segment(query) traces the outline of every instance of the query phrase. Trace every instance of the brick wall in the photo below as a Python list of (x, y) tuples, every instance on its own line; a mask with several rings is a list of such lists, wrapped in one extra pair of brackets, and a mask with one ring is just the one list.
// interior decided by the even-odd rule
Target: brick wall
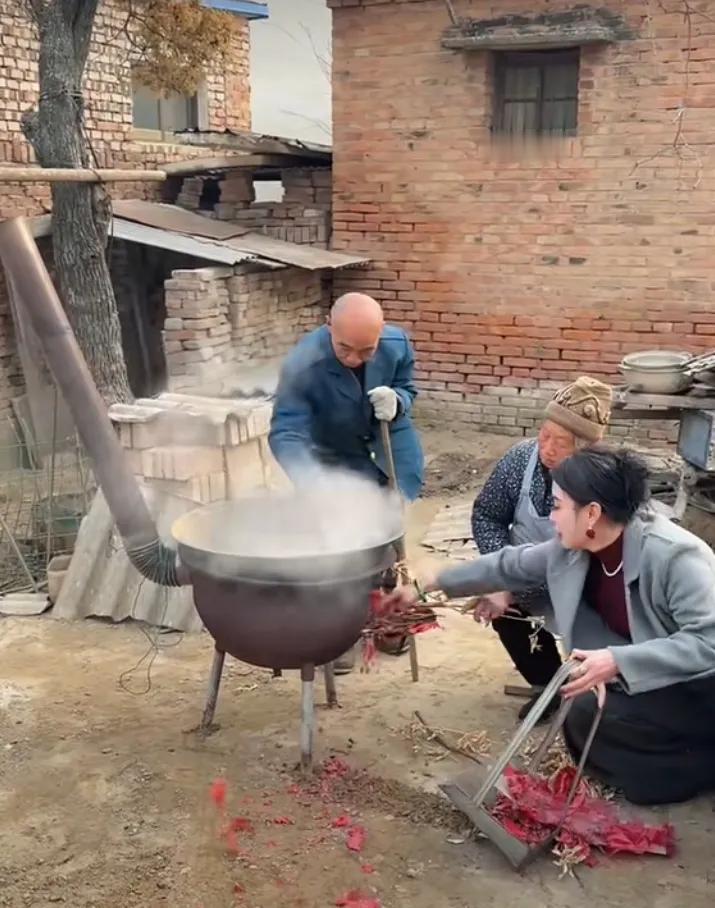
[(228, 280), (232, 341), (237, 363), (256, 362), (285, 355), (302, 335), (323, 323), (327, 310), (327, 303), (324, 299), (320, 273), (290, 267), (276, 271), (243, 271)]
[[(23, 382), (20, 363), (14, 340), (14, 334), (7, 289), (3, 272), (0, 268), (0, 422), (4, 422), (10, 415), (11, 406), (10, 402), (12, 398), (22, 393)], [(4, 439), (8, 433), (0, 431), (0, 439)]]
[[(104, 0), (98, 13), (86, 75), (85, 92), (88, 132), (100, 167), (153, 167), (166, 162), (205, 154), (201, 148), (158, 142), (139, 142), (132, 137), (131, 71), (132, 50), (122, 30), (126, 20), (126, 7), (117, 0)], [(34, 161), (33, 153), (20, 130), (21, 113), (37, 104), (37, 43), (32, 26), (19, 0), (0, 0), (0, 39), (2, 50), (0, 62), (0, 105), (5, 113), (0, 120), (0, 162), (20, 164)], [(206, 77), (208, 128), (215, 129), (250, 129), (249, 33), (247, 20), (236, 19), (238, 30), (230, 57)], [(20, 214), (35, 215), (51, 209), (48, 184), (22, 184), (2, 183), (0, 187), (0, 220)], [(14, 342), (6, 295), (0, 284), (0, 420), (8, 413), (10, 397), (19, 392), (17, 384), (18, 374), (12, 354)], [(112, 189), (113, 196), (127, 198), (160, 198), (161, 185), (138, 182), (116, 184)]]
[[(618, 362), (626, 352), (658, 346), (702, 351), (715, 346), (715, 261), (711, 254), (715, 233), (712, 133), (715, 128), (715, 22), (693, 12), (690, 45), (682, 8), (631, 0), (607, 0), (601, 5), (623, 15), (636, 34), (635, 40), (581, 49), (578, 135), (549, 144), (505, 147), (491, 138), (492, 60), (489, 53), (448, 51), (439, 42), (450, 20), (443, 0), (328, 0), (333, 10), (334, 87), (333, 246), (369, 254), (374, 263), (371, 272), (343, 273), (343, 285), (363, 289), (381, 300), (390, 319), (410, 327), (417, 349), (424, 408), (441, 413), (448, 404), (455, 416), (517, 433), (533, 428), (526, 404), (535, 388), (565, 381), (582, 372), (616, 380)], [(508, 13), (528, 15), (573, 8), (566, 0), (459, 1), (457, 15), (481, 20)], [(676, 115), (682, 104), (687, 108), (677, 146)]]
[(163, 336), (170, 390), (191, 390), (214, 394), (222, 393), (229, 386), (237, 365), (248, 362), (257, 363), (283, 356), (303, 334), (322, 323), (327, 309), (320, 273), (293, 268), (260, 271), (251, 266), (238, 266), (234, 268), (208, 268), (174, 271), (165, 284), (166, 318)]
[(216, 219), (237, 222), (246, 227), (283, 241), (327, 247), (330, 234), (332, 191), (332, 177), (330, 168), (305, 169), (292, 167), (281, 172), (284, 195), (281, 201), (256, 203), (252, 178), (238, 171), (230, 171), (220, 178), (209, 176), (188, 177), (183, 182), (175, 203), (190, 210), (199, 211), (206, 184), (212, 183), (219, 198), (211, 209)]

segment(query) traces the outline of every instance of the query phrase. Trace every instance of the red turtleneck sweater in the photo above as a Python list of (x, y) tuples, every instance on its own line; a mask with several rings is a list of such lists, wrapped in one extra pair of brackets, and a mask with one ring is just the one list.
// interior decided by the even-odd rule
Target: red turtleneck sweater
[[(615, 633), (627, 640), (631, 639), (626, 600), (626, 592), (622, 566), (623, 556), (623, 536), (621, 535), (611, 545), (597, 553), (591, 554), (591, 561), (584, 587), (584, 598), (587, 604), (597, 612), (608, 627)], [(611, 578), (605, 573), (604, 568), (612, 575), (620, 565), (620, 569)]]

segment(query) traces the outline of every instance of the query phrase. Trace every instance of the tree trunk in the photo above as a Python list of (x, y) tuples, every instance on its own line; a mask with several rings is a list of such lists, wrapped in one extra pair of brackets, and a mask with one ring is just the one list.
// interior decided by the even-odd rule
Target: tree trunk
[[(100, 392), (107, 403), (131, 400), (131, 395), (123, 353), (120, 323), (108, 266), (105, 255), (112, 202), (102, 184), (53, 183), (51, 187), (54, 261), (60, 294), (79, 343)], [(23, 130), (34, 149), (39, 163), (45, 167), (90, 167), (89, 142), (85, 127), (82, 82), (99, 0), (29, 0), (39, 32), (39, 108), (23, 115)]]

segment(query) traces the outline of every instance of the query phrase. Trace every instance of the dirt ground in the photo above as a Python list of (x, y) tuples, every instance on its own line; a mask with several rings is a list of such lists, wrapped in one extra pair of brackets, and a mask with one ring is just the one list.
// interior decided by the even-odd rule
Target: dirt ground
[[(338, 679), (341, 709), (319, 711), (318, 760), (333, 756), (359, 772), (346, 780), (334, 775), (307, 791), (293, 773), (298, 750), (299, 682), (294, 675), (274, 681), (268, 672), (229, 662), (216, 713), (221, 729), (203, 742), (190, 731), (200, 719), (212, 650), (209, 636), (160, 635), (129, 623), (117, 626), (95, 621), (65, 624), (51, 618), (3, 619), (0, 628), (0, 905), (21, 908), (63, 904), (77, 908), (216, 908), (329, 907), (352, 889), (378, 899), (383, 908), (502, 908), (579, 908), (607, 904), (615, 908), (676, 908), (712, 904), (714, 804), (710, 800), (650, 814), (675, 823), (680, 847), (675, 859), (612, 860), (563, 880), (547, 858), (519, 878), (489, 843), (460, 834), (461, 822), (436, 796), (438, 784), (470, 763), (415, 744), (407, 733), (417, 709), (428, 723), (465, 732), (485, 732), (496, 754), (513, 732), (518, 703), (503, 696), (503, 684), (516, 679), (492, 634), (465, 617), (448, 614), (441, 629), (419, 638), (421, 681), (412, 684), (406, 658), (382, 657), (377, 670)], [(491, 461), (510, 444), (506, 438), (426, 431), (431, 458), (430, 496), (413, 507), (409, 522), (412, 549), (447, 494), (469, 497)], [(224, 825), (209, 792), (217, 777), (227, 779), (227, 818), (241, 817), (236, 845), (219, 834)], [(346, 813), (367, 832), (361, 853), (347, 849), (345, 828), (333, 828), (333, 820)], [(159, 646), (147, 684), (147, 661), (132, 669), (151, 649), (147, 634)], [(447, 468), (451, 462), (464, 466), (456, 487)]]

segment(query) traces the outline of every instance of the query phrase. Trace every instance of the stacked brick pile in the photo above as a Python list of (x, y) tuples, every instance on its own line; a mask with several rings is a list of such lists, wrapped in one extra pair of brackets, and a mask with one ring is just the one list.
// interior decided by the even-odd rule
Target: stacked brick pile
[(170, 389), (175, 390), (199, 390), (203, 393), (214, 393), (231, 384), (231, 376), (237, 365), (249, 361), (257, 363), (283, 356), (303, 334), (323, 323), (326, 311), (321, 275), (296, 268), (284, 268), (273, 271), (246, 271), (247, 265), (235, 268), (207, 268), (190, 271), (175, 271), (165, 283), (167, 315), (163, 335)]
[(282, 171), (283, 199), (279, 202), (264, 202), (247, 205), (253, 198), (236, 197), (236, 188), (227, 180), (221, 182), (221, 199), (215, 210), (216, 216), (222, 220), (234, 221), (248, 228), (287, 242), (316, 245), (325, 248), (328, 244), (331, 213), (331, 170), (322, 169), (289, 169)]
[(270, 405), (248, 401), (240, 405), (221, 399), (172, 394), (166, 394), (150, 400), (139, 400), (130, 405), (114, 405), (109, 415), (117, 427), (120, 440), (133, 471), (159, 499), (160, 511), (167, 512), (167, 501), (174, 501), (175, 507), (169, 509), (175, 515), (190, 506), (234, 498), (280, 481), (267, 445), (267, 436), (270, 420)]
[(282, 270), (238, 273), (228, 280), (232, 342), (237, 362), (258, 361), (284, 355), (303, 334), (321, 324), (326, 314), (320, 274), (295, 268), (286, 268)]
[(228, 268), (204, 268), (195, 270), (179, 270), (172, 272), (172, 277), (165, 282), (165, 296), (167, 317), (164, 324), (164, 346), (171, 389), (176, 389), (214, 384), (230, 372), (234, 356), (231, 340), (231, 324), (229, 320), (229, 295), (226, 279), (234, 273)]

